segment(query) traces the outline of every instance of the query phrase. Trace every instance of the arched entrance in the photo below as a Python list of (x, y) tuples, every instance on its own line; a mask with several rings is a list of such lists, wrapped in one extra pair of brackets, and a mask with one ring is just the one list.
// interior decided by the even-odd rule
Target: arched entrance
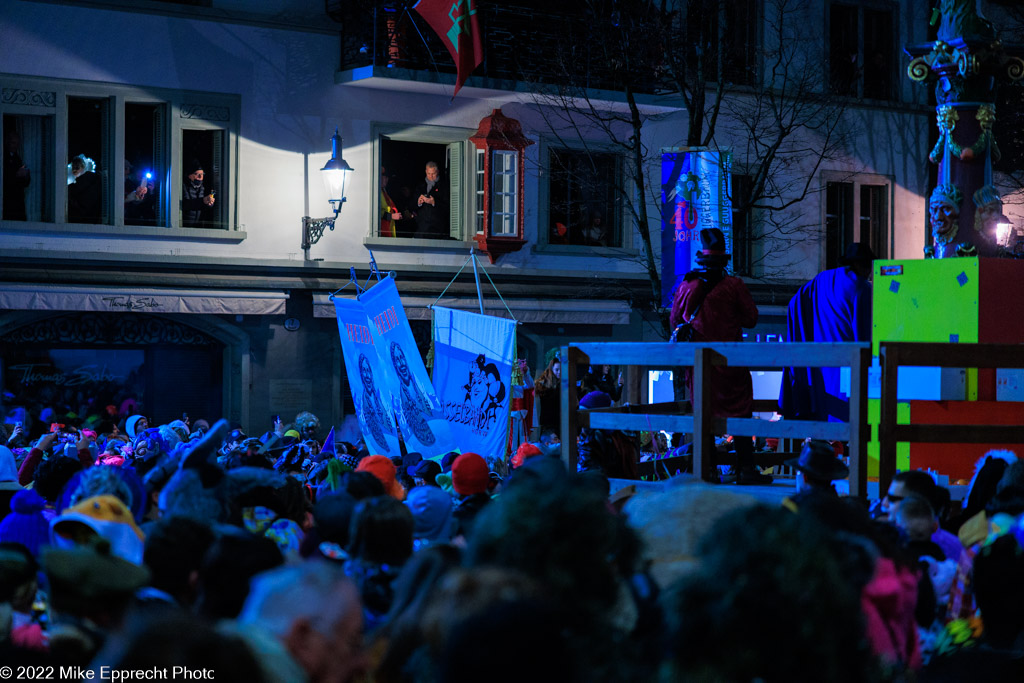
[(249, 335), (215, 316), (90, 312), (9, 312), (0, 315), (0, 383), (5, 411), (12, 405), (23, 405), (36, 420), (47, 406), (60, 414), (102, 411), (108, 404), (131, 409), (133, 400), (139, 404), (138, 410), (157, 423), (169, 422), (187, 413), (192, 419), (205, 418), (212, 422), (221, 416), (242, 423), (248, 412), (247, 391), (249, 368)]

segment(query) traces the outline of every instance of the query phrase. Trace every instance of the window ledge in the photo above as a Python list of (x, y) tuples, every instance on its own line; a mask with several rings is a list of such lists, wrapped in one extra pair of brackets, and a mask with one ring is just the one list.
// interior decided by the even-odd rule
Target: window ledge
[(246, 231), (196, 228), (174, 228), (139, 226), (119, 226), (84, 224), (60, 224), (13, 221), (1, 221), (0, 226), (0, 234), (59, 235), (77, 235), (89, 237), (107, 237), (114, 236), (147, 239), (166, 239), (180, 241), (230, 242), (237, 243), (247, 239)]
[(458, 251), (462, 252), (474, 245), (468, 241), (410, 238), (397, 238), (373, 236), (364, 237), (364, 246), (396, 251), (421, 251), (425, 249), (447, 251)]
[(531, 249), (532, 253), (586, 257), (600, 256), (605, 257), (637, 257), (642, 254), (641, 250), (622, 247), (593, 247), (582, 245), (566, 245), (538, 244)]

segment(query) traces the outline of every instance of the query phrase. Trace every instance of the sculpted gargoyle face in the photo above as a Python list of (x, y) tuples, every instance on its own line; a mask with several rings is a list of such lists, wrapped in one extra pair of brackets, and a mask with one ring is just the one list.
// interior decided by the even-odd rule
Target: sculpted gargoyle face
[(958, 231), (959, 213), (959, 208), (946, 197), (933, 197), (930, 202), (929, 211), (931, 228), (933, 235), (933, 239), (936, 244), (950, 244), (954, 239)]

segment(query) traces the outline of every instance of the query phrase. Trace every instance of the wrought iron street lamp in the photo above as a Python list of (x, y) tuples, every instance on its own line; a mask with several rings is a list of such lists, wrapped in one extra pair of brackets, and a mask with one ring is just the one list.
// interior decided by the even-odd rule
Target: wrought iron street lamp
[(354, 171), (341, 156), (342, 139), (337, 130), (331, 138), (332, 144), (332, 155), (330, 159), (321, 170), (328, 199), (333, 208), (334, 215), (323, 218), (312, 218), (306, 215), (302, 219), (302, 247), (308, 260), (310, 247), (318, 242), (326, 229), (334, 230), (335, 222), (345, 200), (345, 186), (348, 173)]

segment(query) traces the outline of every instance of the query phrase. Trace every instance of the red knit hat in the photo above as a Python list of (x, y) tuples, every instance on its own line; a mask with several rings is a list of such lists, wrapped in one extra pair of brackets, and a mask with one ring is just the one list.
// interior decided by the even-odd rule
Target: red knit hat
[(405, 500), (406, 490), (396, 481), (396, 470), (395, 466), (388, 457), (381, 455), (372, 455), (364, 458), (357, 464), (356, 471), (368, 472), (377, 478), (383, 484), (386, 494), (400, 501)]
[(511, 464), (513, 468), (518, 468), (524, 463), (526, 459), (539, 455), (542, 455), (542, 451), (536, 446), (528, 442), (525, 442), (520, 445), (516, 453), (511, 460)]
[(489, 487), (490, 479), (490, 472), (486, 462), (483, 457), (476, 453), (468, 452), (457, 457), (452, 466), (452, 482), (455, 492), (460, 495), (465, 496), (481, 493), (486, 493)]

